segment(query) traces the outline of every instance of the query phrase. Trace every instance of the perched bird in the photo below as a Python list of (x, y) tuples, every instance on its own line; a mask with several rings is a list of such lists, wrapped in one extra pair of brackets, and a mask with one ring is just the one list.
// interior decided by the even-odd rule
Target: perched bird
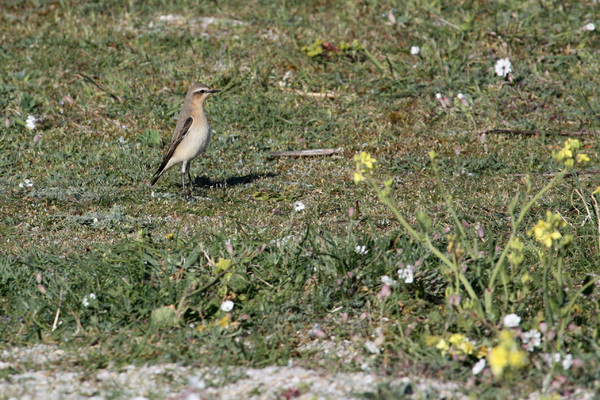
[(189, 178), (190, 186), (193, 186), (190, 171), (189, 173), (191, 161), (205, 151), (209, 143), (210, 137), (210, 127), (204, 111), (204, 102), (211, 94), (219, 92), (220, 90), (211, 89), (207, 86), (202, 84), (194, 84), (189, 90), (187, 94), (181, 111), (177, 123), (170, 145), (161, 165), (155, 173), (150, 186), (154, 185), (159, 178), (163, 173), (174, 165), (182, 163), (181, 177), (182, 179), (182, 192), (185, 196), (185, 175), (187, 172)]

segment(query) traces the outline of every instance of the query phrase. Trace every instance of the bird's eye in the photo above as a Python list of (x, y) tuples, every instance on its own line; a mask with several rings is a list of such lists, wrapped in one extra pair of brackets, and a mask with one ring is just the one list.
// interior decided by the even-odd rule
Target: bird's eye
[(205, 90), (203, 89), (199, 91), (201, 94), (205, 93)]

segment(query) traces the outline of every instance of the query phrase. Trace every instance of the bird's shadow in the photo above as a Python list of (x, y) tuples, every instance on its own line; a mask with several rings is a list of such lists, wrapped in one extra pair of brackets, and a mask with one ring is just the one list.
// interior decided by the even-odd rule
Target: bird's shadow
[(269, 172), (270, 173), (258, 174), (250, 174), (242, 176), (237, 176), (221, 179), (215, 180), (211, 180), (210, 178), (202, 176), (195, 177), (193, 180), (193, 184), (195, 188), (224, 188), (253, 183), (257, 180), (265, 178), (271, 178), (279, 175), (275, 173)]

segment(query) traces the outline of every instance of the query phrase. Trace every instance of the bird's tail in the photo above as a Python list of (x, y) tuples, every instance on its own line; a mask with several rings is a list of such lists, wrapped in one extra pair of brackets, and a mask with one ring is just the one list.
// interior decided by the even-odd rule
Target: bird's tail
[(157, 181), (160, 177), (164, 171), (164, 170), (165, 169), (159, 168), (154, 175), (153, 179), (152, 180), (150, 185), (153, 186)]

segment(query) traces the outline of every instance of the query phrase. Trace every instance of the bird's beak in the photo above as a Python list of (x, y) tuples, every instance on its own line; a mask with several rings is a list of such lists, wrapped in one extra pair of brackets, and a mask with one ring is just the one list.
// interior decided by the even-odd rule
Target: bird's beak
[(209, 92), (211, 93), (217, 93), (221, 91), (221, 90), (214, 89)]

